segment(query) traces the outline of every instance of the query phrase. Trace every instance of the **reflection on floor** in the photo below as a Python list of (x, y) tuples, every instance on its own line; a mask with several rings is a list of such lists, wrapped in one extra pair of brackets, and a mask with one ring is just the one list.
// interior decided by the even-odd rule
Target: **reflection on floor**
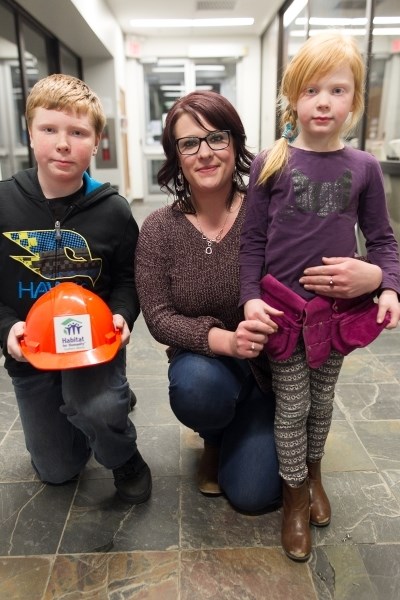
[[(337, 391), (333, 424), (324, 461), (325, 482), (333, 507), (333, 518), (330, 527), (313, 531), (314, 551), (308, 564), (296, 564), (285, 557), (280, 547), (280, 512), (255, 517), (237, 514), (223, 497), (208, 499), (197, 491), (194, 479), (200, 446), (197, 436), (179, 425), (169, 407), (167, 391), (167, 365), (164, 348), (152, 340), (141, 317), (137, 322), (128, 352), (128, 377), (139, 400), (131, 415), (138, 431), (139, 447), (152, 469), (154, 485), (151, 501), (135, 508), (117, 500), (111, 474), (92, 460), (78, 481), (59, 487), (44, 486), (34, 476), (25, 446), (11, 384), (4, 369), (0, 368), (0, 598), (14, 600), (105, 600), (109, 599), (162, 600), (330, 600), (399, 600), (400, 591), (400, 330), (385, 333), (367, 349), (357, 351), (346, 358)], [(133, 211), (140, 225), (144, 215), (157, 206), (133, 204)]]

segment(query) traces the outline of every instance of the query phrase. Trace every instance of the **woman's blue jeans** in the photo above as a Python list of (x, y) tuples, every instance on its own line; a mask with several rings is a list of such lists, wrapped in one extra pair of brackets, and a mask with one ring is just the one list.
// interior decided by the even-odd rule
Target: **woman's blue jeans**
[(113, 360), (99, 365), (62, 371), (44, 371), (28, 377), (13, 377), (12, 380), (17, 400), (27, 448), (31, 456), (32, 463), (42, 481), (57, 484), (67, 481), (79, 473), (87, 462), (92, 452), (99, 463), (109, 469), (118, 467), (125, 463), (136, 451), (136, 430), (129, 418), (129, 386), (125, 373), (125, 350), (121, 350)]
[(171, 407), (178, 420), (188, 427), (198, 432), (202, 438), (210, 444), (220, 446), (219, 483), (228, 499), (237, 509), (247, 512), (257, 512), (271, 509), (281, 501), (281, 482), (278, 472), (278, 464), (274, 439), (274, 396), (262, 393), (252, 374), (247, 361), (226, 357), (213, 358), (185, 351), (180, 351), (172, 358), (169, 370), (169, 390)]

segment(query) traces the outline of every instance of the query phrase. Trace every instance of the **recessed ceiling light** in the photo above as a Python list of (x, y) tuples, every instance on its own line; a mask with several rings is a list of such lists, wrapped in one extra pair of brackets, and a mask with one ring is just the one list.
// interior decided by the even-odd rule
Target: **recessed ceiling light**
[(214, 18), (212, 19), (134, 19), (130, 20), (130, 24), (132, 27), (145, 28), (179, 28), (186, 27), (184, 28), (199, 27), (218, 27), (241, 26), (248, 26), (254, 24), (254, 18)]

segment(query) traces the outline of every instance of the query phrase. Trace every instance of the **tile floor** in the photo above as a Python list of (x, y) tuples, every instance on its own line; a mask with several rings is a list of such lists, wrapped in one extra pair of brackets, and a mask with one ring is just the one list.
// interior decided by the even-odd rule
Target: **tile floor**
[[(128, 352), (128, 376), (139, 402), (130, 415), (138, 429), (139, 447), (152, 469), (154, 486), (150, 502), (133, 508), (117, 499), (110, 474), (93, 460), (82, 474), (80, 480), (61, 487), (42, 486), (33, 473), (25, 446), (11, 384), (4, 369), (0, 367), (0, 599), (11, 600), (316, 600), (398, 600), (400, 596), (400, 330), (385, 333), (367, 349), (358, 351), (347, 357), (337, 389), (333, 424), (324, 461), (325, 484), (333, 505), (333, 520), (328, 528), (313, 531), (314, 551), (308, 564), (296, 564), (285, 557), (279, 545), (280, 512), (259, 516), (247, 516), (236, 513), (223, 497), (208, 499), (198, 492), (193, 481), (201, 446), (196, 435), (179, 425), (169, 408), (167, 392), (167, 364), (163, 347), (152, 340), (140, 316)], [(139, 223), (156, 204), (134, 205), (132, 210)]]

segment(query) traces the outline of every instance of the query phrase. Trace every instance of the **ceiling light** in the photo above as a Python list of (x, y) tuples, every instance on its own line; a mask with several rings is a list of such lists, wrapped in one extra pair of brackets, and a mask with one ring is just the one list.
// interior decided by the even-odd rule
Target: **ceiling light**
[(160, 88), (160, 90), (165, 91), (176, 91), (180, 92), (183, 91), (184, 87), (185, 86), (177, 85), (161, 85)]
[[(328, 18), (312, 17), (308, 20), (310, 25), (325, 26), (361, 26), (367, 24), (367, 18)], [(373, 22), (376, 25), (391, 25), (400, 24), (400, 17), (374, 17)], [(295, 21), (295, 25), (303, 26), (307, 24), (307, 18), (303, 17), (298, 17)]]
[(153, 67), (151, 72), (158, 73), (183, 73), (184, 71), (184, 67)]
[(400, 24), (400, 16), (398, 17), (374, 17), (373, 22), (375, 24), (383, 25), (392, 24)]
[(225, 71), (225, 66), (223, 65), (196, 65), (195, 68), (196, 71)]
[(218, 27), (241, 26), (248, 26), (254, 24), (254, 18), (215, 18), (213, 19), (136, 19), (130, 20), (130, 26), (137, 28), (179, 28), (184, 27), (188, 28), (195, 27)]
[(312, 17), (308, 20), (310, 25), (323, 26), (364, 26), (368, 23), (366, 18), (324, 18)]
[[(390, 28), (374, 28), (371, 33), (375, 36), (400, 36), (400, 27), (396, 28)], [(366, 29), (354, 29), (347, 28), (338, 30), (331, 29), (328, 31), (335, 31), (342, 34), (347, 35), (356, 36), (354, 37), (366, 36), (367, 32)], [(304, 31), (300, 30), (290, 30), (290, 37), (304, 37)], [(322, 33), (326, 33), (326, 29), (312, 29), (308, 32), (310, 36), (317, 35)]]
[[(358, 36), (366, 36), (366, 29), (353, 29), (347, 28), (345, 29), (330, 29), (329, 31), (332, 32), (341, 33), (345, 35)], [(303, 30), (291, 30), (289, 35), (292, 37), (300, 37), (304, 38), (305, 34)], [(312, 29), (308, 32), (310, 36), (322, 34), (327, 32), (327, 29)]]
[(163, 58), (159, 58), (157, 62), (158, 66), (182, 66), (184, 63), (184, 59), (177, 59)]
[(387, 36), (385, 35), (392, 36), (396, 36), (400, 35), (400, 29), (399, 27), (397, 28), (374, 28), (372, 32), (373, 35), (380, 36)]

